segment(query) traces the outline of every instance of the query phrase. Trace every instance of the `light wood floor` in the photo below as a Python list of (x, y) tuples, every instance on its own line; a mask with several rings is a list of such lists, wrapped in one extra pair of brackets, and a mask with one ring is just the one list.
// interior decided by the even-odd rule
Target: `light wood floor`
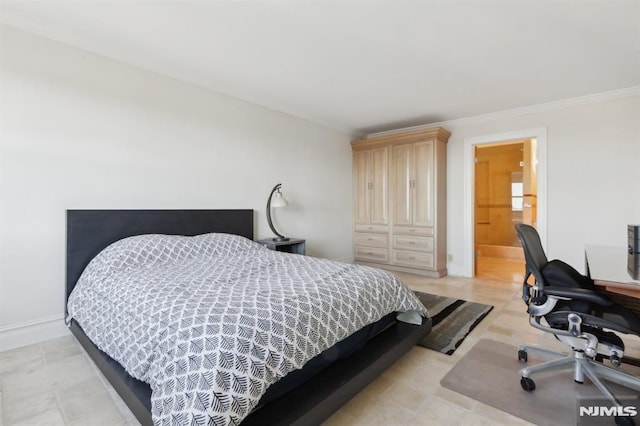
[(525, 262), (520, 260), (511, 260), (502, 258), (486, 257), (478, 257), (476, 260), (476, 277), (492, 279), (498, 281), (512, 283), (510, 282), (522, 283), (523, 281), (525, 270)]
[[(416, 290), (495, 305), (489, 314), (466, 339), (453, 355), (449, 356), (417, 346), (413, 348), (376, 380), (327, 420), (326, 425), (524, 425), (529, 423), (501, 411), (441, 387), (440, 380), (480, 338), (490, 338), (517, 346), (523, 342), (540, 345), (553, 350), (566, 350), (553, 337), (529, 326), (524, 303), (520, 300), (521, 278), (512, 281), (489, 278), (470, 279), (451, 277), (432, 279), (403, 274), (398, 275), (411, 287)], [(73, 338), (69, 336), (26, 347), (0, 353), (0, 426), (46, 425), (136, 425), (136, 421), (110, 386), (104, 380)], [(628, 347), (627, 354), (640, 358), (640, 339), (624, 337)]]

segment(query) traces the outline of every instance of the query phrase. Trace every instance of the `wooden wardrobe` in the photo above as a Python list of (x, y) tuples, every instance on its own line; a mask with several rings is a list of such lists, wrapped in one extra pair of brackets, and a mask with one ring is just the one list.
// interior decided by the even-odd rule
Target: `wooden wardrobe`
[(434, 277), (446, 276), (446, 146), (450, 133), (440, 127), (361, 140), (352, 141), (353, 159), (354, 214), (354, 257), (357, 263)]

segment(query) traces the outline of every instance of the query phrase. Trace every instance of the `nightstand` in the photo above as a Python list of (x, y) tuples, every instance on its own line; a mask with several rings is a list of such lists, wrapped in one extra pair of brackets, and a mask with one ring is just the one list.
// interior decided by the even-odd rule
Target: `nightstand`
[(257, 240), (255, 241), (271, 250), (304, 255), (306, 248), (306, 244), (304, 239), (299, 239), (291, 238), (287, 241), (274, 241), (270, 238), (265, 239)]

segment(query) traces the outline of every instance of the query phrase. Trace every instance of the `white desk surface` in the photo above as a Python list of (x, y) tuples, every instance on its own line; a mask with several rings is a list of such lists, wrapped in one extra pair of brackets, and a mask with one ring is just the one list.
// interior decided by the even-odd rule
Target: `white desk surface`
[(590, 245), (585, 248), (585, 258), (589, 274), (596, 284), (610, 288), (628, 289), (640, 293), (640, 280), (634, 280), (627, 271), (627, 247), (605, 246), (596, 246)]

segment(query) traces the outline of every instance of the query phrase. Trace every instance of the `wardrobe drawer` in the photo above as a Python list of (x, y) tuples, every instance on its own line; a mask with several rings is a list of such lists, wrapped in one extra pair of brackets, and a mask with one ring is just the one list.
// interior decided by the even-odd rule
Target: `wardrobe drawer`
[(433, 227), (409, 227), (397, 226), (393, 228), (393, 234), (404, 235), (429, 236), (433, 236)]
[(358, 260), (370, 261), (379, 262), (388, 262), (388, 249), (384, 249), (375, 247), (355, 246), (355, 259)]
[(403, 235), (393, 235), (393, 247), (397, 249), (412, 250), (426, 252), (433, 252), (434, 242), (433, 237), (427, 237)]
[(388, 234), (356, 233), (354, 236), (354, 244), (362, 246), (375, 247), (388, 248)]
[(388, 226), (386, 225), (361, 224), (356, 224), (354, 228), (355, 232), (376, 233), (388, 233)]
[(412, 251), (393, 250), (393, 264), (398, 265), (411, 267), (423, 269), (432, 269), (434, 264), (434, 257), (432, 253), (410, 252)]

